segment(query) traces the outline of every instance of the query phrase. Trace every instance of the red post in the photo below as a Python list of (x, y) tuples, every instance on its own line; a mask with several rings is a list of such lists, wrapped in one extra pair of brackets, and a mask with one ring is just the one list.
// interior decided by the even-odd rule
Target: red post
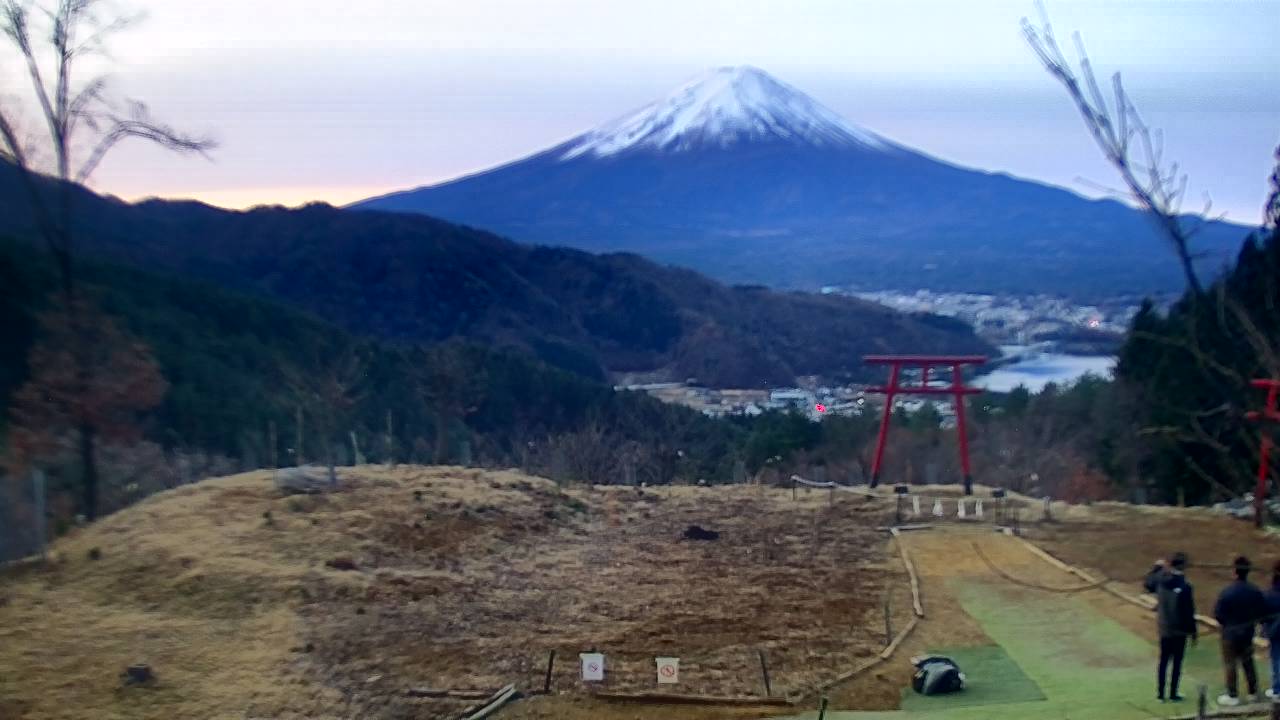
[(968, 448), (964, 399), (965, 395), (962, 383), (962, 372), (960, 364), (954, 364), (953, 369), (953, 375), (952, 388), (955, 392), (954, 399), (957, 422), (958, 441), (962, 466), (964, 490), (965, 495), (972, 495), (972, 478)]
[(1262, 434), (1260, 452), (1260, 459), (1257, 485), (1255, 491), (1255, 523), (1256, 527), (1262, 527), (1265, 505), (1264, 500), (1267, 490), (1267, 481), (1269, 473), (1269, 457), (1271, 445), (1269, 430), (1264, 428)]
[(1269, 457), (1272, 444), (1269, 426), (1265, 423), (1280, 421), (1280, 414), (1276, 407), (1277, 397), (1280, 392), (1280, 380), (1252, 380), (1252, 387), (1267, 389), (1267, 397), (1265, 410), (1261, 412), (1251, 412), (1247, 414), (1248, 419), (1262, 421), (1259, 466), (1255, 491), (1255, 525), (1262, 528), (1265, 512), (1265, 499), (1268, 489), (1269, 467)]
[[(889, 383), (883, 387), (869, 387), (865, 391), (884, 394), (886, 399), (878, 436), (872, 471), (871, 487), (878, 486), (894, 400), (898, 394), (953, 396), (956, 405), (958, 438), (966, 494), (972, 494), (972, 476), (969, 458), (964, 406), (964, 395), (982, 393), (981, 389), (965, 387), (963, 383), (962, 366), (970, 364), (981, 364), (987, 362), (984, 356), (903, 356), (878, 355), (864, 357), (864, 361), (870, 364), (887, 365), (891, 367)], [(930, 372), (933, 367), (949, 367), (953, 370), (951, 387), (929, 387)], [(904, 386), (900, 382), (900, 372), (903, 365), (920, 367), (922, 380), (919, 385)]]
[(885, 394), (885, 404), (883, 412), (881, 425), (879, 429), (870, 485), (873, 489), (878, 485), (882, 463), (894, 401), (899, 385), (900, 365), (895, 363), (891, 366), (890, 379)]

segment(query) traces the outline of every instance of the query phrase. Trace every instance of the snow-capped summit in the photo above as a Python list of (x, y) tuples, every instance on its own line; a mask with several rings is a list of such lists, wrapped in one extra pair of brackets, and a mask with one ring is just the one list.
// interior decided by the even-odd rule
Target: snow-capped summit
[(743, 141), (780, 141), (822, 147), (854, 145), (883, 150), (889, 146), (882, 138), (847, 122), (837, 114), (796, 89), (751, 66), (736, 66), (713, 69), (689, 81), (665, 97), (629, 114), (570, 140), (559, 158), (566, 160), (585, 155), (605, 157), (635, 148), (682, 151), (703, 147), (727, 147)]

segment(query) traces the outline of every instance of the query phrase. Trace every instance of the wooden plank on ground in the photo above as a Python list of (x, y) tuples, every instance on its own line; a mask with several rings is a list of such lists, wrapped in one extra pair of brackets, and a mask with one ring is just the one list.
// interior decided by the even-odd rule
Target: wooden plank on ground
[(901, 539), (901, 533), (896, 527), (890, 531), (898, 547), (903, 562), (909, 576), (912, 593), (914, 611), (917, 618), (925, 617), (922, 604), (920, 583), (913, 563)]
[(483, 720), (493, 714), (508, 702), (516, 696), (517, 692), (514, 684), (509, 684), (492, 695), (489, 700), (477, 709), (470, 710), (462, 716), (462, 720)]
[(495, 694), (490, 691), (470, 690), (458, 690), (424, 687), (415, 687), (405, 690), (405, 696), (425, 698), (446, 698), (480, 700), (490, 698)]
[(639, 702), (666, 704), (734, 705), (753, 706), (789, 706), (793, 703), (788, 698), (773, 696), (718, 696), (672, 693), (650, 692), (627, 693), (617, 692), (595, 692), (590, 695), (595, 698), (612, 701)]
[(1208, 720), (1215, 720), (1231, 718), (1258, 717), (1268, 717), (1272, 715), (1273, 705), (1269, 703), (1233, 708), (1223, 708), (1201, 715), (1194, 713), (1177, 716), (1170, 716), (1167, 720), (1197, 720), (1202, 717)]
[(914, 617), (911, 621), (904, 629), (880, 654), (881, 659), (887, 660), (891, 657), (898, 647), (915, 628), (920, 621), (920, 617)]

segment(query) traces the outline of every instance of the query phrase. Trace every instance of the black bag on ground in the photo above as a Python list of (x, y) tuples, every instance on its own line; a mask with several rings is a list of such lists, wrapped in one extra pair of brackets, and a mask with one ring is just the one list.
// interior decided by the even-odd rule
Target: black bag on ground
[(925, 695), (936, 695), (957, 692), (964, 688), (965, 678), (958, 665), (952, 659), (941, 656), (925, 656), (911, 659), (916, 671), (912, 680), (912, 687), (918, 693)]

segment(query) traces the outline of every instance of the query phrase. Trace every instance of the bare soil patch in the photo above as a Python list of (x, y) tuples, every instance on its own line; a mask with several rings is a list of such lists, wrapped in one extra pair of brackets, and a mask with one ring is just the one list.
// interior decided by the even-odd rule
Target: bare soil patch
[[(896, 584), (899, 606), (906, 606), (905, 576), (878, 527), (888, 520), (885, 502), (824, 492), (800, 493), (759, 487), (566, 489), (517, 473), (448, 468), (359, 468), (342, 472), (343, 490), (326, 495), (281, 497), (264, 472), (213, 480), (165, 493), (60, 540), (51, 566), (1, 575), (9, 602), (0, 607), (0, 706), (28, 718), (313, 717), (448, 717), (475, 702), (407, 697), (408, 687), (495, 689), (512, 681), (524, 689), (540, 689), (548, 652), (558, 651), (552, 695), (519, 702), (503, 712), (510, 717), (654, 717), (649, 706), (601, 704), (583, 696), (576, 654), (593, 648), (608, 655), (607, 690), (655, 690), (653, 658), (661, 654), (681, 657), (681, 692), (732, 695), (763, 694), (757, 650), (767, 653), (775, 694), (804, 691), (879, 651), (883, 643), (883, 597)], [(159, 681), (151, 688), (122, 688), (117, 674), (134, 661), (152, 664)], [(662, 717), (759, 717), (767, 710), (680, 707)], [(685, 529), (694, 524), (721, 533), (716, 541), (683, 540)]]

